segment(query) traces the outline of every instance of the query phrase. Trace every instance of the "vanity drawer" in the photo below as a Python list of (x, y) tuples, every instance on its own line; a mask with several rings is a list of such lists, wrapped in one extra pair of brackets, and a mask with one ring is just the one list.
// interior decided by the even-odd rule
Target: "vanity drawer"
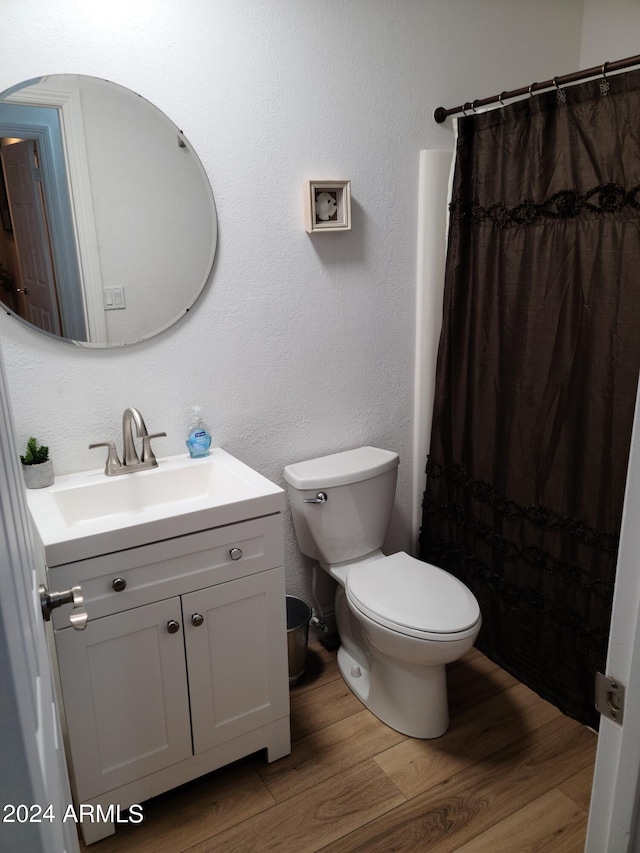
[[(118, 552), (104, 556), (53, 567), (48, 570), (48, 588), (55, 592), (81, 584), (85, 606), (90, 620), (167, 598), (261, 572), (283, 564), (282, 516), (278, 513), (272, 515)], [(69, 627), (70, 606), (64, 606), (52, 612), (53, 627), (57, 629)]]

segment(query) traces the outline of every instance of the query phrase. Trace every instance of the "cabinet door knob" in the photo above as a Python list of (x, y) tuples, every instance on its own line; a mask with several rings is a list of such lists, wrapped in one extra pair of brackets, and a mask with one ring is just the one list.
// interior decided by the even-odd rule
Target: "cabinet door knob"
[(236, 547), (233, 547), (230, 551), (229, 553), (232, 560), (236, 561), (242, 558), (243, 553), (241, 549)]
[(197, 627), (202, 625), (204, 621), (204, 617), (199, 613), (194, 613), (191, 617), (191, 621), (192, 625)]
[(175, 620), (172, 619), (167, 622), (167, 629), (168, 633), (173, 634), (179, 631), (181, 625)]
[(115, 578), (112, 582), (112, 589), (117, 592), (123, 591), (126, 588), (127, 584), (126, 580), (122, 578)]

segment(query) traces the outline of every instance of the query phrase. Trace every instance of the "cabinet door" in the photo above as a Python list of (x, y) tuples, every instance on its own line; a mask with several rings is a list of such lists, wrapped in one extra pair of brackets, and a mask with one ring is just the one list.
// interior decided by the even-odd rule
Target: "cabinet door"
[[(182, 622), (180, 599), (176, 597), (89, 622), (82, 633), (70, 628), (57, 632), (55, 637), (66, 718), (79, 800), (86, 800), (177, 762), (192, 754)], [(169, 633), (169, 620), (174, 620), (180, 627), (175, 633)]]
[(254, 730), (287, 715), (289, 707), (284, 570), (279, 568), (182, 596), (183, 601), (194, 749), (196, 754)]

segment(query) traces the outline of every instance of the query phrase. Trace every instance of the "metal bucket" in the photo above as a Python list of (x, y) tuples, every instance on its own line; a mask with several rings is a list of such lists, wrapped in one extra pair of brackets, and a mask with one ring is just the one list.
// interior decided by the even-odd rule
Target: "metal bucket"
[(301, 680), (304, 674), (306, 666), (308, 635), (309, 624), (312, 616), (312, 610), (309, 604), (303, 600), (294, 596), (286, 595), (286, 602), (288, 659), (289, 673), (289, 687), (293, 686)]

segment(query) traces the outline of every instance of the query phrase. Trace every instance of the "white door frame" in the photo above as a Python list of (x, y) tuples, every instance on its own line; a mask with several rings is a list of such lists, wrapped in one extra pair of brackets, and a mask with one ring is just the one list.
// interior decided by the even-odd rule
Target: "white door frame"
[(87, 326), (87, 338), (89, 342), (107, 340), (106, 318), (104, 313), (102, 273), (97, 248), (99, 244), (96, 230), (94, 208), (80, 92), (75, 81), (70, 79), (65, 89), (65, 81), (59, 78), (54, 86), (46, 76), (40, 82), (17, 90), (4, 98), (10, 102), (28, 105), (47, 106), (58, 109), (65, 152), (74, 220), (75, 233), (81, 276)]

